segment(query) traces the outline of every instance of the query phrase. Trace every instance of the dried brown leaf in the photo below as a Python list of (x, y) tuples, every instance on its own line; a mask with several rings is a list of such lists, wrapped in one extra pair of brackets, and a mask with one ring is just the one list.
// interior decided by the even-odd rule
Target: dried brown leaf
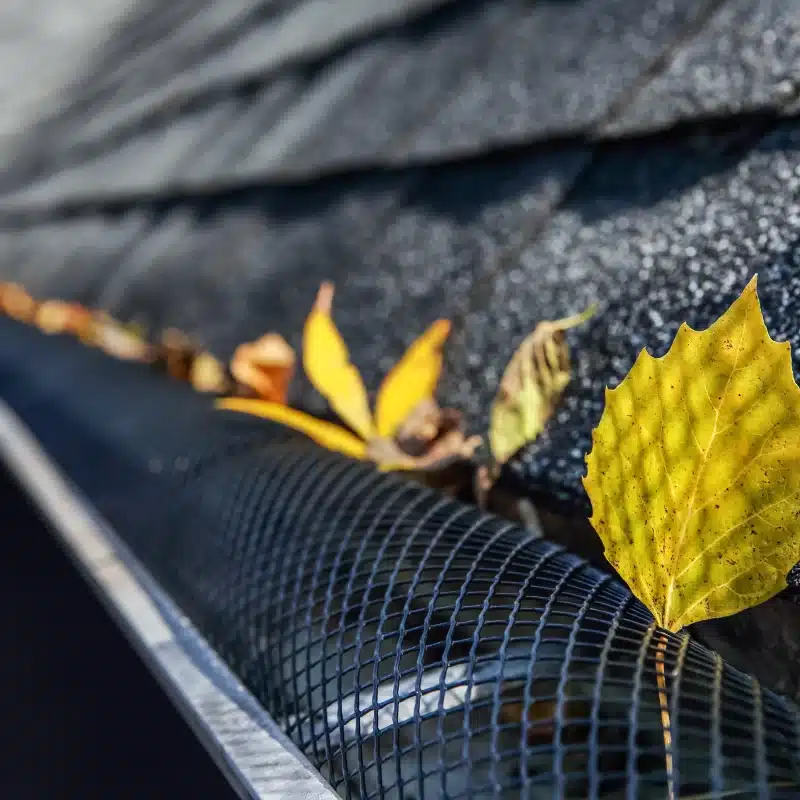
[(585, 321), (594, 313), (594, 306), (583, 313), (562, 320), (541, 322), (522, 343), (511, 359), (503, 375), (491, 412), (489, 439), (495, 464), (502, 465), (524, 445), (536, 439), (555, 410), (570, 379), (569, 352), (565, 338), (565, 331)]
[(64, 333), (71, 334), (83, 339), (90, 338), (93, 330), (94, 316), (90, 310), (78, 304), (56, 300), (48, 300), (40, 303), (35, 313), (34, 324), (43, 332), (49, 334), (59, 334)]
[(34, 318), (37, 306), (36, 302), (26, 290), (18, 284), (13, 283), (0, 284), (0, 309), (8, 316), (20, 322), (31, 322)]
[(177, 380), (184, 382), (191, 382), (193, 364), (200, 351), (198, 347), (187, 334), (175, 328), (166, 328), (160, 336), (160, 343), (158, 347), (158, 361), (166, 369), (167, 373)]
[(258, 398), (272, 402), (285, 404), (287, 402), (288, 388), (295, 369), (296, 359), (294, 351), (281, 335), (271, 332), (253, 342), (242, 344), (236, 349), (230, 363), (230, 369), (234, 379), (239, 385), (248, 389)]
[(401, 427), (396, 439), (376, 437), (367, 443), (367, 455), (383, 469), (420, 470), (438, 470), (456, 461), (471, 459), (481, 442), (480, 436), (467, 437), (463, 431), (461, 413), (453, 409), (441, 409), (435, 400), (429, 398), (421, 402), (411, 413)]

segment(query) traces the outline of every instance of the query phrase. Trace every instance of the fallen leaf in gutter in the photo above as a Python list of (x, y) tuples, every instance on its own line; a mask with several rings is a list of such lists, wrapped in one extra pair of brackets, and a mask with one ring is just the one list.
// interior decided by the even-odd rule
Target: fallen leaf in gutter
[(410, 416), (424, 403), (432, 400), (441, 375), (443, 357), (442, 352), (451, 327), (450, 321), (441, 319), (433, 323), (426, 332), (410, 345), (403, 356), (386, 376), (379, 390), (376, 405), (376, 425), (378, 436), (385, 438), (394, 438), (399, 429), (408, 422)]
[[(794, 379), (791, 344), (774, 342), (765, 325), (754, 277), (725, 313), (704, 331), (681, 325), (666, 355), (656, 358), (643, 349), (626, 377), (615, 389), (606, 389), (605, 408), (593, 433), (584, 485), (592, 506), (591, 523), (603, 543), (605, 555), (639, 600), (650, 610), (658, 627), (676, 632), (693, 623), (728, 616), (768, 600), (787, 587), (786, 577), (800, 556), (800, 545), (795, 534), (800, 508), (800, 392)], [(670, 800), (677, 795), (673, 764), (673, 721), (668, 694), (670, 675), (666, 662), (668, 638), (662, 629), (655, 634), (655, 666)]]
[(400, 427), (394, 439), (378, 437), (367, 443), (367, 455), (384, 470), (398, 469), (409, 470), (441, 470), (455, 461), (472, 459), (482, 440), (479, 436), (467, 437), (463, 430), (461, 413), (454, 409), (441, 409), (433, 397), (427, 397), (410, 413)]
[(800, 512), (800, 391), (794, 379), (790, 343), (773, 341), (766, 327), (753, 278), (729, 309), (706, 330), (696, 331), (682, 324), (667, 354), (656, 359), (644, 349), (621, 384), (606, 391), (604, 411), (596, 428), (583, 482), (592, 505), (591, 523), (605, 546), (605, 555), (638, 598), (649, 608), (658, 625), (675, 632), (697, 621), (728, 616), (769, 599), (787, 586), (786, 576), (800, 557), (800, 541), (794, 533)]
[(87, 339), (91, 338), (95, 316), (92, 312), (79, 304), (55, 300), (41, 302), (35, 312), (34, 323), (42, 332), (49, 334), (58, 334), (65, 333), (74, 335), (82, 339)]
[(215, 402), (218, 409), (241, 412), (261, 417), (287, 426), (305, 434), (322, 446), (350, 457), (362, 460), (366, 457), (366, 444), (353, 434), (340, 426), (314, 417), (303, 412), (278, 403), (241, 398), (225, 398)]
[(470, 460), (482, 441), (480, 436), (466, 437), (461, 430), (453, 430), (436, 439), (424, 454), (415, 456), (405, 453), (394, 440), (376, 438), (367, 443), (367, 456), (384, 471), (405, 470), (432, 471), (442, 469), (459, 460)]
[(241, 394), (250, 394), (267, 401), (284, 404), (287, 402), (288, 388), (295, 371), (296, 357), (293, 349), (280, 334), (270, 333), (253, 342), (242, 344), (235, 351), (230, 363), (231, 374), (238, 385)]
[(232, 387), (232, 382), (224, 364), (209, 352), (200, 352), (191, 364), (189, 380), (194, 389), (202, 393), (216, 394), (221, 395), (230, 391)]
[[(218, 407), (259, 415), (301, 430), (326, 447), (373, 461), (382, 471), (401, 470), (422, 473), (443, 469), (457, 462), (470, 460), (481, 442), (481, 437), (467, 437), (463, 432), (461, 414), (453, 409), (441, 409), (433, 398), (442, 368), (442, 349), (451, 329), (448, 320), (438, 320), (413, 342), (383, 382), (378, 396), (376, 420), (372, 418), (364, 383), (356, 367), (351, 362), (347, 348), (331, 317), (334, 286), (325, 282), (319, 290), (314, 307), (306, 322), (303, 341), (303, 362), (310, 381), (353, 432), (325, 423), (323, 428), (315, 427), (321, 421), (297, 411), (287, 414), (279, 403), (265, 403), (255, 400), (230, 398), (218, 403)], [(276, 338), (282, 345), (284, 355), (292, 351), (280, 337), (270, 336), (238, 349), (232, 364), (232, 372), (237, 383), (261, 392), (272, 391), (272, 380), (265, 381), (265, 366), (274, 366)], [(260, 365), (254, 356), (259, 346), (267, 353)], [(285, 390), (277, 399), (285, 402)]]
[(200, 351), (199, 347), (195, 344), (187, 334), (175, 328), (168, 328), (161, 332), (159, 344), (156, 348), (157, 352), (157, 361), (166, 369), (167, 373), (177, 380), (188, 383), (191, 379), (192, 366)]
[(10, 283), (0, 285), (0, 307), (6, 315), (20, 322), (31, 322), (34, 318), (37, 306), (37, 303), (23, 287), (14, 283)]
[(501, 466), (524, 445), (536, 439), (553, 413), (571, 377), (569, 352), (565, 337), (565, 331), (588, 320), (596, 312), (593, 305), (587, 311), (561, 320), (542, 322), (523, 341), (507, 365), (491, 410), (489, 441), (495, 465)]
[(149, 363), (155, 362), (157, 354), (156, 349), (141, 337), (122, 324), (114, 320), (104, 312), (95, 312), (93, 316), (93, 325), (87, 342), (102, 350), (108, 355), (121, 360)]
[(305, 323), (303, 338), (303, 364), (310, 381), (341, 419), (365, 441), (375, 438), (376, 433), (365, 387), (358, 369), (351, 363), (348, 349), (331, 317), (334, 291), (333, 284), (326, 282), (320, 287), (314, 306)]

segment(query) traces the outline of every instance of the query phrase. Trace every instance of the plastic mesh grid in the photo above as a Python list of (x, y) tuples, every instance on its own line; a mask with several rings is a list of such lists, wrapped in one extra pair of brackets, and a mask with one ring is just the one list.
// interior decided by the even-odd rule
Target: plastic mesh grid
[(343, 796), (352, 798), (571, 797), (666, 797), (665, 751), (656, 676), (658, 646), (663, 641), (678, 797), (794, 797), (800, 790), (797, 708), (683, 635), (663, 634), (624, 586), (581, 560), (515, 526), (405, 481), (335, 455), (268, 424), (210, 410), (207, 402), (145, 370), (111, 362), (68, 341), (52, 340), (5, 323), (0, 338), (0, 388), (11, 403), (261, 702)]

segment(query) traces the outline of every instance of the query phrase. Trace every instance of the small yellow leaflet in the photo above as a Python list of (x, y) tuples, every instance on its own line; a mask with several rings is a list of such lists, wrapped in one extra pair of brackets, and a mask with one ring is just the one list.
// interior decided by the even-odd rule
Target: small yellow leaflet
[(303, 361), (306, 372), (311, 382), (339, 416), (365, 441), (374, 437), (375, 430), (368, 402), (367, 393), (358, 369), (351, 363), (347, 347), (331, 317), (334, 288), (331, 283), (324, 283), (320, 289), (314, 307), (305, 324), (303, 339)]

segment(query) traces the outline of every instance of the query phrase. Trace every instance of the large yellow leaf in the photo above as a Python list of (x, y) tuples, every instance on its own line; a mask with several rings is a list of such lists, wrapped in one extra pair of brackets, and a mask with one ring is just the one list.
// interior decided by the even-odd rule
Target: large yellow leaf
[(489, 440), (492, 455), (496, 464), (502, 465), (524, 445), (536, 439), (555, 409), (570, 379), (569, 352), (564, 335), (565, 331), (587, 320), (596, 311), (593, 305), (585, 312), (561, 320), (541, 322), (523, 341), (507, 365), (491, 410)]
[(366, 459), (366, 444), (348, 431), (336, 425), (309, 415), (281, 404), (267, 401), (236, 398), (225, 398), (216, 402), (217, 408), (250, 414), (280, 423), (304, 433), (319, 444), (329, 449), (357, 459)]
[(606, 390), (606, 406), (595, 432), (584, 483), (593, 507), (591, 522), (605, 545), (606, 556), (640, 600), (648, 606), (659, 625), (674, 631), (699, 620), (730, 615), (771, 598), (786, 586), (786, 574), (800, 558), (800, 390), (793, 380), (790, 344), (774, 342), (765, 327), (754, 279), (721, 318), (702, 333), (682, 325), (667, 355), (656, 359), (643, 350), (627, 377), (615, 390)]
[(356, 432), (365, 440), (373, 438), (375, 433), (366, 390), (358, 370), (350, 361), (348, 350), (331, 317), (334, 286), (326, 282), (320, 288), (314, 307), (305, 324), (303, 339), (303, 357), (304, 367), (312, 384), (328, 401), (333, 410)]
[(408, 348), (401, 360), (396, 364), (383, 381), (378, 394), (376, 406), (376, 420), (378, 435), (387, 438), (393, 437), (403, 423), (420, 404), (433, 398), (442, 370), (442, 349), (450, 331), (450, 322), (446, 320), (438, 320)]

